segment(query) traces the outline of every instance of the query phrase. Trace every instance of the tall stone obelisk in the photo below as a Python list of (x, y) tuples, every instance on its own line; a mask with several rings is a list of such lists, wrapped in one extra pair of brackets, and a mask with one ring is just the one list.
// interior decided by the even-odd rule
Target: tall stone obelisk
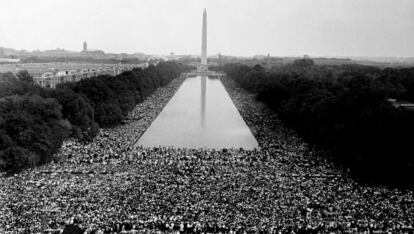
[(207, 66), (207, 15), (206, 10), (204, 7), (203, 16), (202, 34), (202, 43), (201, 60), (201, 65), (203, 65)]

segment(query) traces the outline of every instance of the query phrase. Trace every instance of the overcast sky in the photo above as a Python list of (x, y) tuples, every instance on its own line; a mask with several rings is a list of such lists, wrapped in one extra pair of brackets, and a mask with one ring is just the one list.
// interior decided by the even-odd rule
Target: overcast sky
[(167, 54), (171, 52), (178, 54), (199, 54), (201, 50), (201, 32), (203, 7), (207, 9), (208, 25), (208, 54), (242, 55), (247, 56), (269, 53), (273, 56), (300, 55), (308, 54), (312, 56), (414, 56), (414, 0), (0, 0), (0, 46), (26, 50), (64, 48), (70, 50), (81, 51), (83, 41), (87, 41), (89, 48), (101, 49), (107, 52), (142, 52), (150, 54)]

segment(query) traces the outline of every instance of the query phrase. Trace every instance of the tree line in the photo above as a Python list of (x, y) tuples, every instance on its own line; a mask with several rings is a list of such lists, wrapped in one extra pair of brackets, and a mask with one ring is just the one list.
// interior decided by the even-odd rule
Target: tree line
[(155, 91), (159, 87), (164, 86), (183, 72), (192, 68), (176, 62), (160, 62), (156, 66), (152, 65), (144, 69), (137, 68), (115, 76), (104, 75), (81, 80), (77, 82), (59, 84), (56, 89), (44, 88), (34, 84), (31, 76), (25, 70), (15, 75), (11, 73), (0, 73), (0, 170), (7, 171), (15, 171), (23, 168), (37, 165), (51, 161), (66, 137), (73, 137), (83, 141), (90, 141), (96, 136), (99, 127), (109, 127), (120, 123), (132, 109)]
[(213, 67), (209, 69), (223, 71), (243, 88), (257, 94), (257, 98), (276, 110), (281, 119), (296, 130), (308, 142), (320, 148), (325, 149), (339, 162), (351, 169), (353, 174), (366, 181), (406, 184), (413, 185), (414, 171), (414, 149), (411, 144), (414, 134), (414, 111), (407, 108), (397, 107), (389, 100), (393, 99), (414, 102), (414, 68), (382, 68), (360, 65), (316, 66), (311, 59), (299, 59), (292, 64), (274, 67), (266, 71), (261, 65), (249, 66), (238, 64), (228, 64)]

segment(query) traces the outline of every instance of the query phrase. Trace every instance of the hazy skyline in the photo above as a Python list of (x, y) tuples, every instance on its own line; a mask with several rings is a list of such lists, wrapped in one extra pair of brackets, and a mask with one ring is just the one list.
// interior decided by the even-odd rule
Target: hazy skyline
[(208, 21), (208, 55), (218, 54), (250, 56), (269, 53), (273, 56), (301, 55), (308, 54), (312, 56), (375, 56), (414, 57), (414, 1), (410, 0), (265, 0), (258, 1), (248, 0), (83, 0), (0, 0), (0, 46), (26, 50), (63, 48), (69, 50), (80, 51), (85, 40), (88, 44), (88, 48), (100, 49), (106, 52), (125, 53), (143, 52), (149, 54), (167, 54), (171, 52), (178, 54), (199, 54), (201, 50), (201, 32), (203, 7), (207, 9)]

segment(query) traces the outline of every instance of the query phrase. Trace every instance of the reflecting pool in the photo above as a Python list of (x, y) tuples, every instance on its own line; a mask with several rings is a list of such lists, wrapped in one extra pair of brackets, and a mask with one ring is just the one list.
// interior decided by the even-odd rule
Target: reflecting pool
[(258, 147), (258, 143), (236, 108), (224, 87), (220, 79), (210, 78), (203, 76), (187, 78), (169, 102), (146, 131), (141, 137), (136, 144), (143, 147), (171, 146), (179, 148), (236, 148), (253, 149)]

